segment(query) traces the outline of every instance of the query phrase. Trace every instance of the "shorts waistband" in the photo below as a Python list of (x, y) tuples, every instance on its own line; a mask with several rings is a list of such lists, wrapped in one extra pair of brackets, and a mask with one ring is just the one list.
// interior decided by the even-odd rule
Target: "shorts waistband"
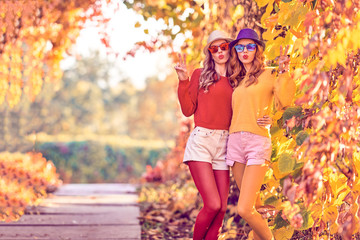
[(198, 126), (194, 128), (194, 130), (203, 131), (205, 131), (209, 133), (210, 134), (229, 134), (229, 131), (228, 130), (214, 129), (210, 129)]

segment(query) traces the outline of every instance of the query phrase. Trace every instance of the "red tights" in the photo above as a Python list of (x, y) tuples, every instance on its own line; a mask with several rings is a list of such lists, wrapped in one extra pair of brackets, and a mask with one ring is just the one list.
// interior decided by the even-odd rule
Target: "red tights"
[(196, 219), (193, 236), (193, 240), (216, 240), (218, 237), (220, 228), (222, 225), (223, 220), (227, 207), (227, 202), (229, 191), (229, 170), (213, 170), (211, 164), (205, 162), (189, 161), (188, 164), (190, 171), (196, 186), (202, 197), (204, 204)]

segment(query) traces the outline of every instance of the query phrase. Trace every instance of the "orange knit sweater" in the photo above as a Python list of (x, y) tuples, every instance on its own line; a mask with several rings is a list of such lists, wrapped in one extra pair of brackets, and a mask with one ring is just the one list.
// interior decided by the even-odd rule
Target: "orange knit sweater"
[(264, 136), (270, 137), (269, 129), (261, 127), (257, 124), (257, 119), (269, 114), (272, 112), (273, 104), (273, 100), (275, 100), (275, 106), (278, 111), (290, 105), (295, 95), (296, 87), (294, 80), (290, 78), (289, 73), (280, 74), (277, 78), (275, 73), (272, 73), (272, 69), (266, 69), (258, 78), (258, 83), (245, 87), (245, 84), (247, 77), (235, 88), (232, 98), (232, 104), (233, 114), (229, 132), (232, 133), (241, 131), (245, 131)]

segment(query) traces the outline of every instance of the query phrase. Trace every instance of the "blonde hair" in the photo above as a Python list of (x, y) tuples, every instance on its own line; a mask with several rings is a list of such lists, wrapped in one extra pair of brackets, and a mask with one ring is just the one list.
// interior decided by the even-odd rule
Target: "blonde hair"
[[(205, 59), (203, 63), (204, 67), (199, 79), (199, 89), (204, 88), (204, 92), (208, 92), (208, 90), (209, 86), (216, 82), (221, 78), (220, 74), (216, 72), (215, 67), (215, 63), (211, 54), (207, 48), (206, 50)], [(230, 68), (229, 59), (226, 64), (226, 74), (227, 78), (229, 76)], [(229, 78), (230, 85), (233, 87), (235, 86)], [(229, 40), (223, 39), (227, 42), (229, 42)]]
[(230, 77), (230, 81), (234, 82), (235, 87), (239, 85), (242, 82), (246, 75), (250, 77), (248, 79), (245, 83), (245, 87), (247, 87), (253, 84), (257, 84), (258, 80), (257, 79), (260, 74), (264, 71), (264, 61), (265, 57), (264, 56), (262, 47), (261, 47), (257, 44), (255, 57), (252, 66), (247, 73), (243, 64), (238, 58), (237, 52), (236, 51), (234, 47), (231, 49), (230, 64), (230, 71), (229, 73)]

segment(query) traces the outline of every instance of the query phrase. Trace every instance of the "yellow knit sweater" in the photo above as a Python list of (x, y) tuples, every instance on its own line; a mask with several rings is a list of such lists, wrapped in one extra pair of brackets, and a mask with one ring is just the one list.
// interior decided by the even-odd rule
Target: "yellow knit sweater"
[(261, 127), (257, 124), (257, 119), (262, 117), (265, 115), (270, 115), (273, 109), (273, 100), (275, 100), (275, 109), (280, 110), (291, 104), (295, 94), (296, 88), (294, 80), (290, 78), (289, 73), (280, 74), (276, 78), (276, 73), (272, 73), (272, 69), (267, 68), (258, 78), (258, 83), (245, 87), (246, 77), (245, 78), (234, 91), (232, 97), (232, 104), (233, 114), (229, 131), (231, 133), (242, 131), (250, 132), (259, 135), (270, 137), (269, 129)]

